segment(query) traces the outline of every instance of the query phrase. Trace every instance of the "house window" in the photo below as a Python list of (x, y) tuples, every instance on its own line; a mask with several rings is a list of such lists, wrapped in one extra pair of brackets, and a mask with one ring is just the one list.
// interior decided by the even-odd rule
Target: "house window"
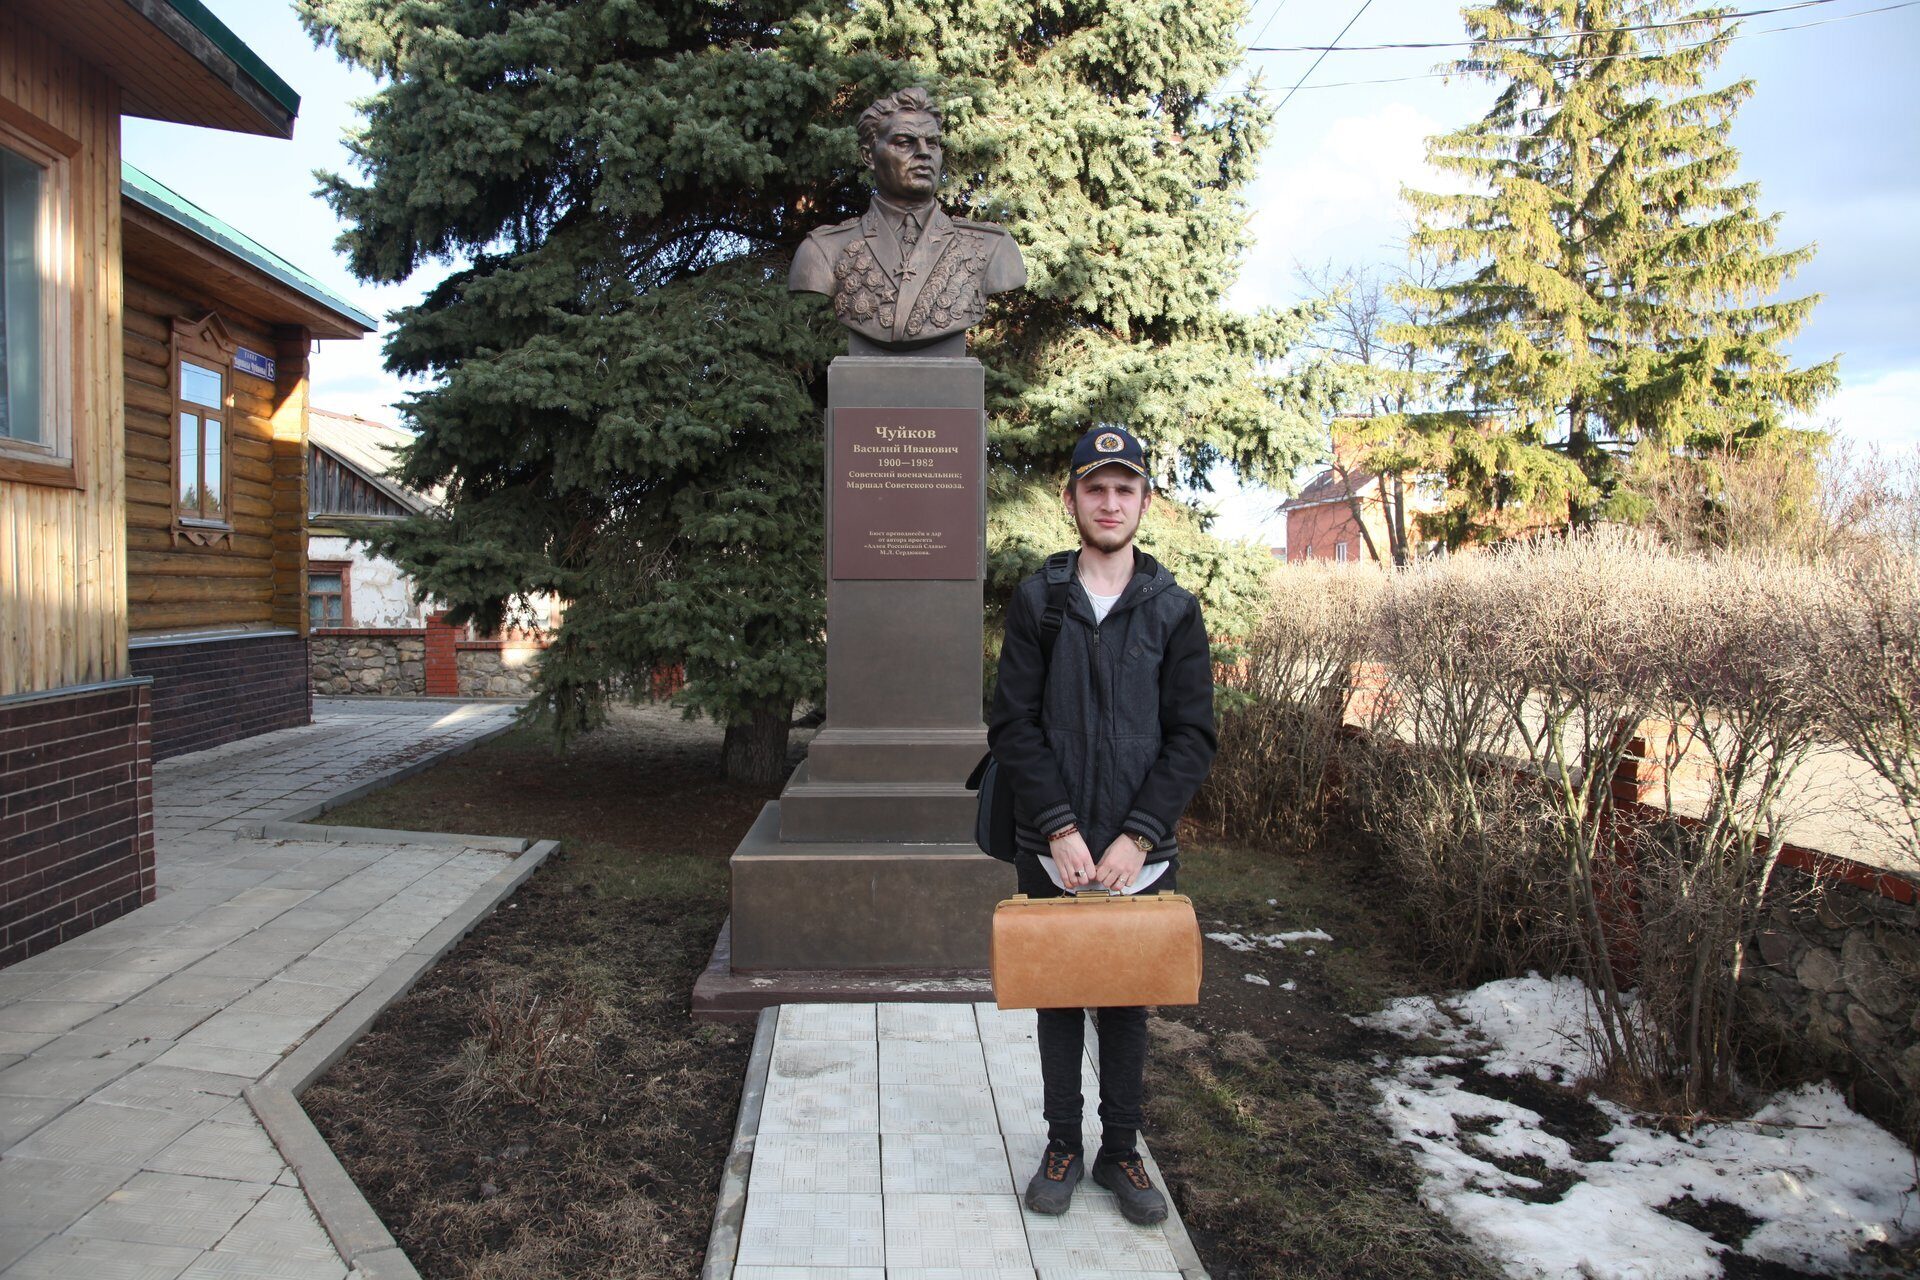
[(1335, 544), (1335, 558), (1337, 562), (1345, 563), (1348, 558), (1348, 542), (1342, 541)]
[(67, 150), (0, 120), (0, 480), (76, 485), (71, 415), (73, 373), (71, 355), (72, 317), (70, 311), (71, 244), (67, 190)]
[(217, 317), (211, 315), (194, 324), (174, 323), (173, 389), (175, 406), (174, 494), (176, 539), (208, 546), (230, 538), (229, 499), (232, 340)]
[(309, 624), (311, 628), (351, 626), (350, 599), (350, 562), (316, 561), (310, 563), (308, 574)]

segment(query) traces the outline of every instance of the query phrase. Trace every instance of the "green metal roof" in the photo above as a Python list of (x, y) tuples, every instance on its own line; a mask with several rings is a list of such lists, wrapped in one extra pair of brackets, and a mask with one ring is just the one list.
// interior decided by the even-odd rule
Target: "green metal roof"
[(216, 45), (292, 115), (298, 115), (300, 95), (269, 67), (260, 57), (198, 0), (165, 0), (169, 6)]
[(123, 161), (121, 187), (124, 196), (239, 258), (296, 291), (368, 331), (377, 330), (379, 322), (337, 296), (304, 271), (130, 164)]

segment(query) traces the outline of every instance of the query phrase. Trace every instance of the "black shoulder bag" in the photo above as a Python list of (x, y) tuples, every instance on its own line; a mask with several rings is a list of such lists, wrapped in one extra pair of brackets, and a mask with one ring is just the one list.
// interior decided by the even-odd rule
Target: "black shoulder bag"
[[(990, 751), (985, 754), (967, 779), (966, 788), (978, 792), (975, 839), (981, 851), (999, 860), (1013, 862), (1016, 854), (1014, 799), (1010, 782)], [(1042, 703), (1045, 695), (1045, 675), (1049, 671), (1055, 644), (1062, 628), (1071, 582), (1071, 552), (1058, 552), (1047, 560), (1047, 604), (1040, 622), (1040, 641), (1043, 663)]]

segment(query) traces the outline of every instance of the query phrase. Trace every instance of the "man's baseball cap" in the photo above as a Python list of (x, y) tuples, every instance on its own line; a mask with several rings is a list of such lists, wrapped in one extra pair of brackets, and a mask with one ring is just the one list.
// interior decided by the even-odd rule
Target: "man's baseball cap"
[(1070, 476), (1076, 480), (1097, 468), (1109, 464), (1119, 464), (1150, 480), (1143, 447), (1137, 438), (1120, 426), (1095, 427), (1086, 432), (1076, 444), (1072, 457)]

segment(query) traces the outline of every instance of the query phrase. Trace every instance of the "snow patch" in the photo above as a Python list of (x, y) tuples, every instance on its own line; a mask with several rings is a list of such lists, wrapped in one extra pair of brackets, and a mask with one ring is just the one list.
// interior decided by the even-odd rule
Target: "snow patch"
[[(1780, 1092), (1749, 1120), (1702, 1127), (1684, 1139), (1652, 1127), (1638, 1114), (1590, 1094), (1587, 1100), (1612, 1127), (1598, 1141), (1612, 1149), (1606, 1157), (1584, 1161), (1529, 1108), (1471, 1091), (1454, 1072), (1472, 1059), (1490, 1074), (1574, 1084), (1593, 1073), (1595, 1061), (1586, 1032), (1590, 995), (1577, 980), (1532, 977), (1495, 982), (1439, 1001), (1423, 996), (1402, 999), (1354, 1022), (1404, 1037), (1438, 1040), (1449, 1052), (1403, 1060), (1393, 1075), (1376, 1080), (1379, 1114), (1424, 1171), (1423, 1199), (1501, 1262), (1515, 1280), (1711, 1280), (1722, 1275), (1721, 1244), (1656, 1209), (1682, 1196), (1733, 1203), (1761, 1221), (1741, 1247), (1747, 1255), (1809, 1270), (1844, 1268), (1850, 1250), (1871, 1241), (1897, 1241), (1920, 1229), (1914, 1157), (1897, 1139), (1851, 1110), (1832, 1087), (1821, 1084)], [(1575, 1180), (1563, 1197), (1537, 1204), (1514, 1193), (1539, 1190), (1540, 1181), (1500, 1166), (1528, 1158)]]
[[(1280, 950), (1285, 950), (1288, 944), (1308, 940), (1332, 942), (1332, 936), (1318, 929), (1308, 929), (1289, 932), (1244, 934), (1239, 932), (1211, 932), (1204, 935), (1208, 939), (1219, 943), (1236, 952), (1249, 953), (1263, 947)], [(1307, 950), (1308, 955), (1314, 954), (1312, 950)]]
[(1243, 975), (1243, 980), (1248, 983), (1260, 986), (1270, 986), (1271, 983), (1269, 979), (1261, 975), (1249, 973)]

